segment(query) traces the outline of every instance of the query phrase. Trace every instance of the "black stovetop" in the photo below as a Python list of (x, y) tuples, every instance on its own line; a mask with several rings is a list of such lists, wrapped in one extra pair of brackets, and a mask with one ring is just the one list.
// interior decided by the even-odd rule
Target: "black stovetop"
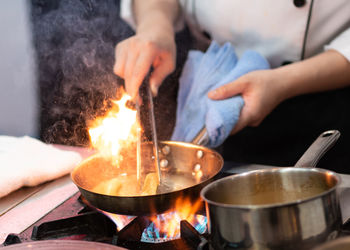
[(199, 234), (193, 226), (186, 221), (181, 221), (181, 237), (177, 239), (158, 243), (140, 242), (141, 235), (144, 230), (151, 222), (149, 218), (145, 216), (138, 216), (122, 229), (119, 232), (114, 222), (108, 217), (102, 213), (88, 206), (82, 201), (80, 193), (76, 193), (75, 195), (53, 210), (33, 225), (20, 234), (10, 234), (2, 245), (4, 246), (26, 242), (41, 240), (50, 240), (54, 239), (67, 240), (80, 240), (106, 243), (130, 249), (180, 249), (184, 250), (197, 249), (203, 245), (202, 249), (206, 249), (207, 241), (207, 233)]

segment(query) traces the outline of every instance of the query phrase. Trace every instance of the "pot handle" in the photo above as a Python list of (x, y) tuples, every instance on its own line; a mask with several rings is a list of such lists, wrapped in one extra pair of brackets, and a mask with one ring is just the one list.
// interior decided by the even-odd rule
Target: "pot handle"
[(321, 158), (329, 149), (333, 147), (333, 146), (340, 136), (340, 132), (337, 130), (330, 130), (324, 132), (317, 137), (317, 138), (311, 145), (297, 162), (294, 167), (312, 168), (316, 167), (317, 164)]

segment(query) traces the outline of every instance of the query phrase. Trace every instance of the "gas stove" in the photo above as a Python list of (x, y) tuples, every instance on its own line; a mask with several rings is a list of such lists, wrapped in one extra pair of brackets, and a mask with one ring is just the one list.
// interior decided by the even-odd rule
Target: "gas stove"
[[(61, 203), (54, 207), (38, 220), (20, 232), (8, 233), (3, 243), (0, 247), (4, 249), (14, 247), (18, 244), (36, 244), (36, 242), (46, 243), (61, 241), (63, 244), (75, 242), (88, 242), (91, 244), (101, 244), (121, 249), (180, 249), (184, 250), (191, 249), (210, 249), (210, 236), (207, 229), (207, 223), (203, 206), (196, 213), (202, 218), (201, 223), (193, 224), (185, 220), (179, 221), (179, 234), (174, 237), (170, 238), (164, 235), (156, 229), (150, 217), (144, 216), (134, 217), (123, 216), (123, 221), (120, 225), (120, 216), (118, 221), (109, 214), (95, 209), (87, 204), (77, 189), (72, 189), (70, 196)], [(272, 166), (250, 165), (245, 165), (226, 162), (222, 172), (217, 178), (245, 171), (262, 168), (267, 168)], [(344, 220), (344, 224), (339, 237), (350, 235), (350, 222)], [(343, 202), (342, 206), (343, 212), (343, 217), (348, 218), (348, 206)], [(343, 190), (343, 196), (348, 196), (349, 190)], [(87, 248), (81, 244), (81, 248)], [(68, 181), (70, 177), (65, 177)]]
[[(19, 243), (25, 243), (30, 244), (37, 241), (48, 242), (54, 240), (70, 241), (72, 240), (104, 243), (128, 249), (181, 249), (185, 250), (196, 249), (208, 249), (208, 244), (207, 220), (205, 214), (204, 205), (202, 201), (196, 213), (195, 225), (193, 221), (185, 220), (178, 221), (179, 225), (179, 232), (170, 236), (165, 234), (157, 228), (151, 217), (145, 216), (134, 216), (114, 215), (97, 209), (89, 205), (79, 192), (76, 192), (61, 204), (50, 211), (46, 215), (19, 234), (13, 233), (8, 234), (1, 247), (12, 246)], [(169, 212), (162, 215), (156, 215), (158, 219), (164, 224), (169, 223), (168, 219), (171, 215)], [(228, 175), (231, 173), (220, 173), (218, 179)]]
[[(152, 228), (150, 217), (142, 216), (131, 218), (129, 223), (126, 224), (122, 229), (118, 230), (117, 226), (113, 220), (102, 212), (88, 206), (82, 201), (80, 193), (77, 193), (20, 234), (9, 234), (3, 244), (3, 246), (8, 246), (20, 243), (27, 243), (35, 241), (56, 240), (71, 240), (90, 241), (109, 244), (129, 249), (196, 249), (200, 245), (206, 246), (207, 240), (207, 231), (200, 233), (187, 221), (181, 221), (180, 230), (180, 235), (178, 238), (169, 240), (158, 238), (156, 243), (149, 240), (145, 239), (145, 230)], [(155, 236), (148, 233), (146, 236)]]

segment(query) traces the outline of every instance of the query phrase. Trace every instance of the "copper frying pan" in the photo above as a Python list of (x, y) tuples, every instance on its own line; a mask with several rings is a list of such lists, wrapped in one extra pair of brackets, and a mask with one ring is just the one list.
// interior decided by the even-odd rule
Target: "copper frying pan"
[[(98, 154), (91, 156), (78, 165), (71, 173), (72, 180), (76, 184), (84, 198), (92, 205), (104, 211), (120, 214), (131, 215), (148, 215), (154, 213), (161, 213), (175, 206), (175, 201), (180, 197), (187, 197), (193, 200), (198, 199), (200, 190), (214, 178), (221, 171), (223, 164), (223, 160), (220, 154), (215, 151), (208, 148), (190, 143), (177, 142), (171, 141), (163, 141), (159, 143), (160, 154), (159, 156), (162, 163), (162, 177), (172, 189), (163, 192), (151, 195), (113, 195), (109, 194), (103, 190), (96, 191), (95, 187), (101, 183), (117, 177), (122, 177), (125, 173), (125, 169), (129, 167), (127, 162), (122, 166), (116, 167)], [(143, 145), (145, 155), (153, 151), (152, 143), (148, 142)], [(154, 169), (149, 168), (146, 163), (143, 167), (143, 174), (151, 173)], [(129, 183), (126, 184), (131, 190), (136, 183)], [(134, 174), (129, 169), (127, 174)], [(130, 159), (127, 161), (132, 161), (135, 159)]]

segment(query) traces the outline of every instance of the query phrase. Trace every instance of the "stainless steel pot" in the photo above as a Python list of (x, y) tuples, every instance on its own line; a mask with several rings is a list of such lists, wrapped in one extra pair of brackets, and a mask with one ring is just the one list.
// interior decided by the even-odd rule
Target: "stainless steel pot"
[(340, 180), (336, 173), (322, 169), (313, 168), (325, 152), (333, 145), (340, 135), (338, 131), (333, 130), (322, 133), (303, 155), (295, 167), (276, 168), (253, 171), (228, 177), (215, 181), (203, 188), (201, 195), (206, 204), (212, 246), (216, 249), (309, 249), (335, 235), (342, 224), (341, 214), (337, 190)]

